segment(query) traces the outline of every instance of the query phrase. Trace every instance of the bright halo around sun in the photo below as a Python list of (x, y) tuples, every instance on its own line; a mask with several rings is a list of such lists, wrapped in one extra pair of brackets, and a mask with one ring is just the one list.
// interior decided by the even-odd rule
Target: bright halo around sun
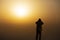
[(28, 8), (23, 6), (19, 7), (21, 6), (16, 6), (18, 7), (14, 7), (13, 12), (14, 10), (14, 15), (17, 17), (24, 17), (28, 16)]

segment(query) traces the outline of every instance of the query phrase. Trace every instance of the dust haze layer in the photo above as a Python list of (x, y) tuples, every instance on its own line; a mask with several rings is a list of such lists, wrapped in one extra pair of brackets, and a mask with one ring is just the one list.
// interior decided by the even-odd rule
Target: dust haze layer
[[(43, 27), (42, 34), (42, 40), (59, 40), (60, 38), (59, 39), (60, 30), (59, 32), (60, 28), (59, 30), (60, 26), (60, 15), (59, 10), (60, 12), (59, 8), (60, 10), (59, 4), (60, 4), (58, 0), (48, 0), (42, 1), (38, 0), (34, 1), (35, 0), (26, 1), (28, 0), (24, 1), (15, 1), (7, 0), (9, 1), (3, 0), (1, 0), (0, 5), (1, 5), (0, 8), (1, 8), (0, 13), (0, 38), (5, 40), (5, 39), (9, 40), (7, 39), (12, 39), (10, 40), (14, 39), (18, 40), (16, 39), (25, 40), (35, 40), (36, 29), (36, 25), (35, 22), (39, 19), (37, 18), (41, 18), (44, 23), (45, 24), (41, 27)], [(29, 13), (31, 14), (28, 18), (24, 19), (18, 19), (14, 17), (13, 17), (10, 15), (9, 14), (13, 13), (10, 11), (10, 7), (11, 9), (12, 5), (16, 5), (18, 2), (18, 4), (25, 3), (29, 5), (31, 5), (29, 6), (34, 9), (30, 9), (33, 10)]]

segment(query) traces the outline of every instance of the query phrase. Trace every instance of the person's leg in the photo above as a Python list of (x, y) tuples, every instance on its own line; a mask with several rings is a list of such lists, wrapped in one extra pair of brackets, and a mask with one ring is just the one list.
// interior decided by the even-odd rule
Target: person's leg
[(39, 34), (39, 40), (41, 40), (41, 31)]
[(38, 32), (36, 32), (36, 40), (38, 40)]

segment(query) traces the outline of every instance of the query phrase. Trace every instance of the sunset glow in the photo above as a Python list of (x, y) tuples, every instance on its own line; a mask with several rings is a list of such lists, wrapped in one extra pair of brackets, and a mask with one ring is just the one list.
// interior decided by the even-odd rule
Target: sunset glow
[[(59, 40), (60, 38), (59, 39), (60, 35), (60, 0), (0, 0), (0, 40), (36, 40), (37, 39), (38, 40), (38, 37), (35, 36), (40, 36), (39, 39), (41, 37), (42, 40)], [(42, 20), (43, 24), (42, 26), (41, 23), (41, 22)], [(41, 20), (40, 22), (38, 21), (40, 18)], [(38, 26), (40, 27), (37, 27)], [(37, 34), (39, 35), (36, 35)]]
[(28, 8), (27, 8), (23, 6), (22, 7), (18, 6), (16, 7), (14, 7), (13, 10), (14, 14), (12, 15), (15, 15), (17, 17), (26, 17), (28, 14)]

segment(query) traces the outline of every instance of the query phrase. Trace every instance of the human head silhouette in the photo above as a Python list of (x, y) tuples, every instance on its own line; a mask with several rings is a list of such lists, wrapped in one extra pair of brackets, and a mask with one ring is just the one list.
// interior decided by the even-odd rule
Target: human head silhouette
[(40, 17), (38, 21), (41, 21)]
[(37, 22), (41, 22), (41, 21), (40, 17)]

